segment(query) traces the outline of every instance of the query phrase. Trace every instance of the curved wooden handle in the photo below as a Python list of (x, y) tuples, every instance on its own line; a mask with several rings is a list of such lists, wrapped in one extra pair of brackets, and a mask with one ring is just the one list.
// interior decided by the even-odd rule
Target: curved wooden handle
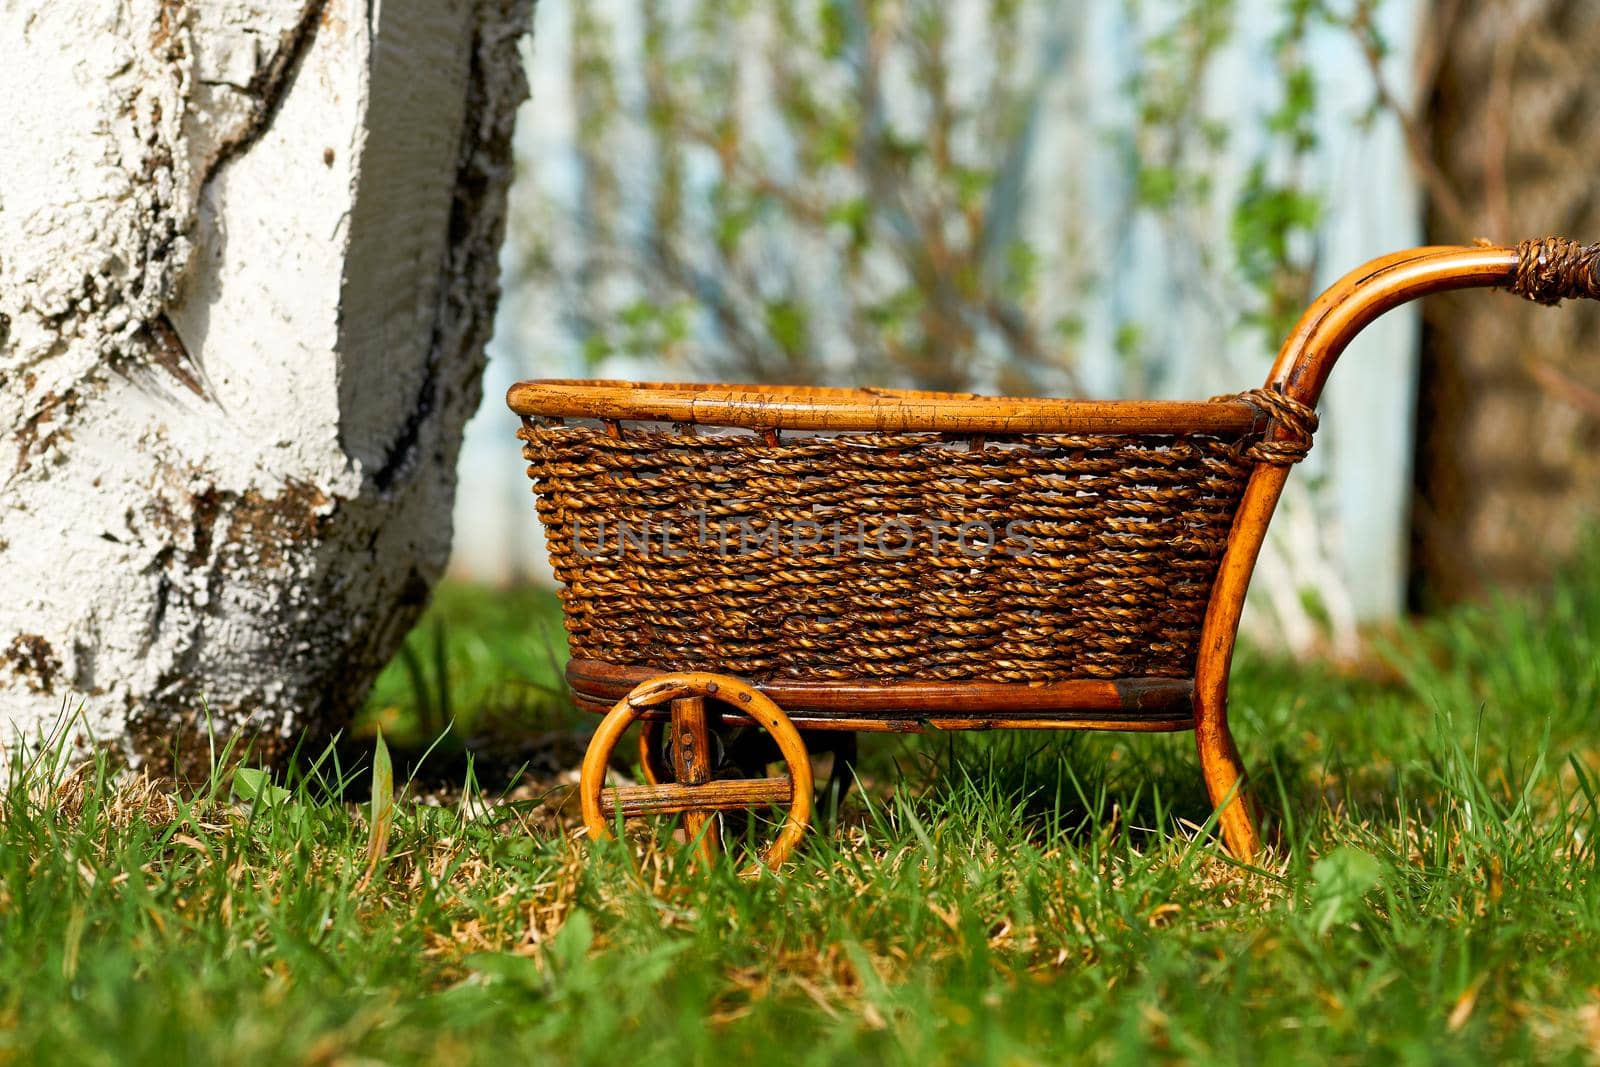
[(1600, 245), (1585, 245), (1563, 238), (1524, 241), (1517, 248), (1492, 246), (1418, 248), (1376, 259), (1351, 272), (1325, 291), (1307, 310), (1285, 342), (1269, 376), (1267, 388), (1314, 407), (1335, 362), (1358, 333), (1386, 311), (1430, 293), (1480, 287), (1501, 287), (1540, 303), (1552, 305), (1568, 298), (1600, 299)]

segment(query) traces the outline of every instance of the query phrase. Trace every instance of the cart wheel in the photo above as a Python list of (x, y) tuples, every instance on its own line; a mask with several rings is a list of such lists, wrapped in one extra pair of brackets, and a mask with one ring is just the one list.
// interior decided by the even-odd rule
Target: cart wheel
[[(579, 790), (584, 820), (591, 839), (607, 838), (617, 811), (626, 816), (681, 813), (691, 840), (699, 839), (703, 855), (709, 860), (718, 849), (714, 813), (776, 805), (788, 805), (779, 835), (745, 874), (780, 866), (801, 838), (810, 822), (813, 786), (809, 755), (798, 731), (775, 703), (742, 680), (698, 671), (664, 674), (640, 684), (609, 711), (592, 737), (583, 762)], [(772, 737), (789, 769), (789, 776), (726, 781), (712, 780), (712, 745), (705, 704), (708, 698), (733, 707), (765, 729)], [(606, 767), (622, 734), (638, 719), (641, 710), (670, 703), (672, 711), (674, 782), (661, 780), (666, 769), (648, 725), (640, 742), (657, 753), (654, 757), (640, 751), (649, 785), (604, 789)]]

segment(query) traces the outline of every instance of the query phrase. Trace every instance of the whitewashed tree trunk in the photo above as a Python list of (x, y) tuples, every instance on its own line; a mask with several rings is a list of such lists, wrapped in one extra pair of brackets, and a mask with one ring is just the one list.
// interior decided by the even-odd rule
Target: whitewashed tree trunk
[(460, 428), (475, 407), (496, 297), (513, 113), (527, 92), (516, 43), (530, 26), (532, 0), (0, 0), (0, 420), (0, 740), (38, 736), (66, 713), (80, 742), (110, 741), (138, 759), (204, 756), (204, 735), (247, 731), (270, 759), (303, 732), (324, 733), (341, 726), (421, 609), (447, 558)]

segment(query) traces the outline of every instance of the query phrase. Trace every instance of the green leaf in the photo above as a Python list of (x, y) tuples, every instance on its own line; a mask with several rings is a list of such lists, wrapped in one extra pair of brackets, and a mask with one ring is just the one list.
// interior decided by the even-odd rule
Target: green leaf
[(805, 310), (797, 301), (781, 299), (766, 302), (766, 325), (768, 333), (774, 343), (786, 353), (793, 355), (802, 351), (806, 344), (808, 327)]
[(591, 918), (583, 908), (575, 908), (568, 915), (560, 928), (547, 946), (547, 958), (556, 974), (567, 973), (581, 966), (587, 958), (595, 940)]
[(257, 768), (239, 768), (234, 772), (232, 789), (235, 797), (242, 801), (266, 807), (272, 807), (284, 804), (291, 800), (293, 795), (291, 791), (273, 783), (269, 771)]
[(369, 836), (366, 854), (366, 869), (357, 886), (358, 891), (365, 889), (374, 877), (385, 854), (395, 813), (392, 762), (380, 728), (377, 734), (374, 757), (369, 824)]
[(1159, 210), (1171, 207), (1179, 198), (1181, 190), (1181, 177), (1175, 168), (1161, 166), (1141, 167), (1136, 174), (1136, 196), (1141, 206)]
[(1382, 873), (1382, 866), (1378, 859), (1369, 853), (1353, 846), (1342, 846), (1315, 862), (1311, 872), (1314, 883), (1312, 898), (1314, 924), (1319, 934), (1326, 933), (1332, 926), (1353, 916), (1366, 894), (1379, 883)]
[(537, 960), (508, 953), (477, 953), (464, 958), (463, 965), (468, 971), (491, 980), (508, 982), (529, 989), (541, 989), (545, 983), (544, 976)]

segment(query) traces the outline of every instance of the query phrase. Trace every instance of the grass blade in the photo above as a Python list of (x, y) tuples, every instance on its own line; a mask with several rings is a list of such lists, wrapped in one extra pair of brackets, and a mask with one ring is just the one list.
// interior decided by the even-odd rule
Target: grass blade
[(374, 758), (368, 840), (365, 871), (357, 886), (357, 891), (365, 890), (374, 877), (385, 854), (395, 813), (393, 772), (391, 759), (380, 728), (377, 735)]

